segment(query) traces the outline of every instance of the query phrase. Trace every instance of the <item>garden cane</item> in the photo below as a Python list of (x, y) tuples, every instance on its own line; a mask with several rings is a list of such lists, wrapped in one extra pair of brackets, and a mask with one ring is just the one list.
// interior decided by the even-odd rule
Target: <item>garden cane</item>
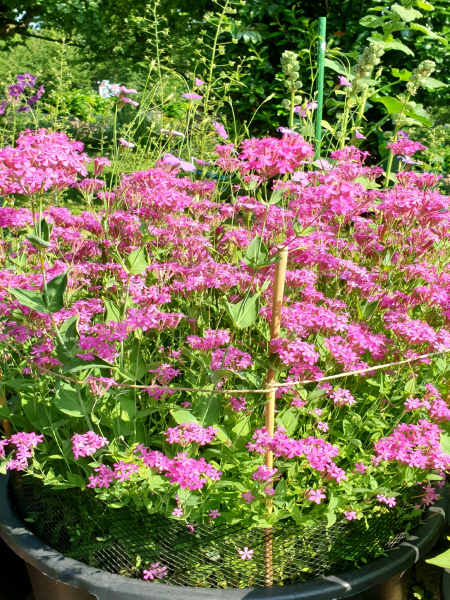
[[(285, 249), (280, 252), (280, 260), (276, 263), (273, 290), (272, 310), (270, 336), (271, 341), (279, 337), (281, 320), (281, 313), (283, 300), (288, 250)], [(268, 527), (265, 531), (265, 585), (269, 587), (273, 585), (272, 527)], [(265, 425), (267, 433), (272, 437), (274, 432), (275, 396), (275, 389), (271, 389), (267, 394), (267, 399), (265, 411)], [(273, 451), (267, 450), (265, 454), (265, 464), (269, 469), (273, 468)], [(266, 386), (271, 386), (275, 381), (275, 370), (271, 368), (267, 373), (266, 382)], [(269, 496), (267, 500), (267, 512), (269, 516), (272, 511), (272, 498)]]

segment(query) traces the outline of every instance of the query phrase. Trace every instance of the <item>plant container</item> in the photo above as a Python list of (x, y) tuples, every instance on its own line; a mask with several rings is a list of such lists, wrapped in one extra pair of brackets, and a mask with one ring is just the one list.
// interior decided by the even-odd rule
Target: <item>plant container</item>
[(259, 588), (219, 589), (179, 586), (128, 578), (91, 567), (61, 554), (42, 542), (30, 532), (15, 510), (13, 498), (8, 483), (10, 477), (0, 476), (0, 535), (13, 552), (24, 560), (32, 583), (35, 600), (228, 600), (337, 600), (341, 598), (356, 600), (405, 600), (406, 585), (410, 569), (435, 543), (445, 522), (449, 506), (448, 493), (425, 512), (422, 523), (414, 528), (407, 539), (403, 540), (385, 556), (376, 558), (360, 568), (298, 584)]

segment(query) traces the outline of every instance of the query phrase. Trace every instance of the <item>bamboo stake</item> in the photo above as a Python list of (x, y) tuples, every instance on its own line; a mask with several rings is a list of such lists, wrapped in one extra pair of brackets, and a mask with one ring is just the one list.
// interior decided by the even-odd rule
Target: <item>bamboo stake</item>
[[(283, 249), (280, 254), (281, 258), (276, 264), (273, 288), (273, 296), (270, 335), (271, 340), (279, 338), (281, 319), (281, 312), (283, 301), (288, 249)], [(270, 527), (265, 530), (265, 586), (269, 587), (273, 586), (273, 545), (272, 528)], [(272, 388), (267, 394), (267, 400), (265, 410), (265, 423), (266, 431), (272, 438), (274, 433), (275, 401), (275, 389)], [(266, 378), (266, 386), (272, 385), (275, 381), (275, 369), (269, 369)], [(265, 465), (270, 468), (273, 468), (273, 452), (268, 450), (265, 454)], [(270, 495), (266, 502), (268, 515), (272, 514), (273, 506), (272, 498)], [(272, 482), (269, 486), (273, 486)]]
[[(5, 419), (2, 419), (2, 422), (5, 435), (6, 438), (9, 438), (11, 434), (11, 426), (10, 422)], [(0, 395), (0, 405), (3, 406), (7, 406), (6, 398), (4, 395)], [(1, 382), (3, 375), (1, 369), (0, 372), (0, 382)], [(1, 385), (0, 383), (0, 387), (1, 389)]]

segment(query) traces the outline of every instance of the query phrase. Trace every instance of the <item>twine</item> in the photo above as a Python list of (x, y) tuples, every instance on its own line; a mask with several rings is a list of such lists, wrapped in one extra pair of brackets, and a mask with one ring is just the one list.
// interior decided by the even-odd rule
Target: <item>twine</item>
[[(193, 388), (170, 386), (164, 386), (157, 384), (141, 385), (116, 383), (113, 387), (129, 389), (156, 390), (171, 392), (177, 391), (209, 394), (213, 393), (232, 394), (266, 394), (279, 388), (292, 387), (298, 385), (303, 385), (342, 378), (377, 371), (423, 359), (444, 354), (450, 352), (450, 348), (444, 350), (420, 355), (399, 361), (377, 365), (361, 369), (313, 379), (296, 380), (279, 383), (274, 382), (261, 389), (245, 389), (217, 390), (201, 388)], [(39, 372), (48, 374), (65, 381), (78, 385), (86, 385), (90, 382), (86, 380), (79, 380), (62, 375), (38, 365), (33, 365)], [(3, 343), (11, 348), (21, 356), (21, 358), (28, 359), (22, 354), (11, 344), (4, 340)], [(86, 368), (89, 368), (88, 363)]]

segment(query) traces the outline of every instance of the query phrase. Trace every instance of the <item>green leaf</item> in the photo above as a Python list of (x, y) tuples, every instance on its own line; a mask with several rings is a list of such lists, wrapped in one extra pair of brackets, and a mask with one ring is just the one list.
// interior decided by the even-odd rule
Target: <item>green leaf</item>
[(327, 520), (327, 527), (331, 527), (336, 522), (337, 518), (336, 514), (333, 512), (328, 512), (326, 513), (325, 513)]
[(228, 442), (230, 439), (226, 430), (224, 427), (214, 422), (213, 427), (219, 431), (216, 435), (216, 437), (222, 442)]
[(211, 376), (211, 380), (213, 384), (216, 384), (223, 379), (227, 379), (233, 376), (235, 376), (242, 380), (245, 380), (245, 377), (244, 377), (239, 373), (230, 369), (218, 369), (213, 372)]
[(278, 203), (279, 202), (283, 199), (285, 193), (288, 191), (287, 188), (281, 188), (273, 191), (271, 197), (269, 201), (269, 205), (273, 205)]
[(427, 112), (422, 108), (417, 106), (413, 109), (408, 109), (404, 111), (404, 114), (409, 117), (414, 119), (419, 122), (428, 127), (432, 127), (432, 123)]
[(446, 47), (448, 44), (448, 42), (446, 38), (441, 36), (437, 34), (427, 27), (424, 26), (420, 24), (413, 23), (412, 25), (411, 23), (410, 29), (416, 30), (422, 32), (420, 33), (424, 33), (427, 37), (441, 41)]
[(435, 565), (442, 568), (449, 569), (450, 569), (450, 549), (447, 550), (441, 554), (433, 558), (427, 559), (426, 560), (427, 563)]
[(373, 15), (369, 15), (364, 17), (358, 22), (364, 27), (372, 28), (376, 28), (382, 26), (387, 18), (386, 16), (384, 17), (378, 17)]
[(273, 264), (279, 260), (279, 257), (274, 257), (268, 260), (268, 250), (265, 244), (258, 235), (252, 241), (247, 249), (246, 253), (243, 259), (246, 265), (255, 270), (257, 270), (263, 267)]
[(202, 425), (207, 426), (213, 425), (213, 423), (219, 422), (220, 412), (220, 399), (219, 394), (215, 393), (207, 396), (203, 395), (202, 399), (196, 408), (195, 413), (197, 416), (199, 421)]
[(37, 236), (33, 234), (28, 234), (30, 235), (26, 235), (26, 238), (35, 248), (42, 249), (48, 248), (50, 245), (50, 243)]
[(86, 412), (83, 404), (79, 401), (76, 389), (69, 383), (61, 380), (57, 385), (56, 395), (54, 401), (55, 406), (62, 412), (72, 417), (80, 418), (85, 416)]
[(413, 21), (422, 17), (422, 13), (412, 8), (406, 8), (397, 4), (391, 5), (391, 10), (400, 16), (403, 21), (407, 22)]
[(2, 381), (2, 385), (9, 388), (21, 390), (30, 390), (34, 388), (35, 384), (35, 382), (30, 380), (24, 379), (15, 379), (11, 380), (8, 380)]
[(147, 249), (144, 247), (134, 251), (126, 258), (125, 263), (125, 267), (128, 273), (132, 275), (136, 275), (144, 272), (150, 263)]
[(65, 372), (71, 372), (73, 373), (89, 369), (97, 368), (98, 369), (108, 369), (115, 368), (115, 365), (111, 364), (100, 358), (96, 358), (92, 361), (85, 361), (78, 357), (63, 366), (62, 371)]
[(305, 237), (310, 235), (316, 230), (316, 226), (310, 226), (303, 228), (303, 227), (298, 221), (294, 221), (293, 225), (293, 229), (295, 234), (300, 237)]
[(61, 274), (49, 281), (47, 285), (48, 301), (48, 308), (49, 312), (54, 313), (58, 312), (64, 308), (64, 295), (67, 285), (68, 272)]
[(416, 380), (417, 379), (413, 378), (406, 383), (404, 388), (407, 393), (416, 393), (417, 389)]
[(59, 333), (64, 344), (62, 346), (56, 337), (57, 353), (58, 360), (64, 364), (73, 359), (76, 350), (78, 346), (79, 334), (77, 327), (79, 318), (79, 315), (75, 315), (64, 322), (59, 329)]
[(432, 11), (434, 10), (434, 6), (430, 3), (425, 0), (417, 0), (417, 6), (423, 10)]
[(398, 41), (394, 41), (386, 42), (375, 37), (369, 37), (368, 40), (369, 41), (382, 44), (384, 50), (399, 50), (409, 55), (414, 56), (414, 52), (410, 48)]
[(440, 444), (442, 449), (444, 453), (449, 454), (450, 454), (450, 434), (446, 433), (447, 432), (442, 432), (440, 435)]
[(119, 397), (119, 401), (121, 409), (121, 419), (126, 422), (129, 422), (134, 420), (136, 416), (136, 404), (134, 400), (128, 397), (122, 395)]
[(43, 313), (47, 313), (49, 312), (43, 299), (41, 294), (31, 290), (12, 288), (8, 288), (9, 293), (15, 297), (21, 304), (38, 312)]
[(421, 83), (422, 87), (423, 87), (430, 90), (431, 89), (435, 89), (443, 87), (447, 87), (447, 84), (444, 83), (436, 79), (431, 77), (428, 77)]
[(358, 298), (357, 302), (358, 320), (366, 320), (370, 319), (375, 312), (379, 304), (379, 300), (369, 302), (367, 301), (361, 306)]
[(396, 68), (392, 68), (391, 71), (392, 75), (402, 81), (409, 81), (410, 78), (412, 73), (406, 69), (404, 69), (400, 70)]
[(388, 115), (401, 112), (403, 108), (403, 103), (395, 98), (388, 96), (380, 96), (377, 94), (375, 94), (370, 97), (370, 101), (382, 103), (388, 111)]
[(172, 416), (177, 424), (186, 423), (198, 423), (197, 419), (192, 413), (187, 410), (183, 409), (174, 409), (170, 411)]
[(348, 80), (354, 79), (354, 75), (350, 74), (348, 70), (345, 66), (340, 63), (336, 61), (326, 58), (325, 57), (324, 62), (325, 67), (327, 67), (340, 74), (346, 76)]
[(232, 304), (225, 300), (224, 303), (226, 310), (236, 327), (241, 328), (245, 328), (251, 326), (256, 320), (259, 314), (260, 298), (260, 293), (256, 293), (241, 301), (236, 304)]
[(118, 306), (112, 301), (107, 299), (103, 299), (104, 303), (106, 307), (106, 313), (105, 322), (109, 322), (112, 321), (116, 322), (120, 322), (121, 318), (120, 314), (120, 310)]

